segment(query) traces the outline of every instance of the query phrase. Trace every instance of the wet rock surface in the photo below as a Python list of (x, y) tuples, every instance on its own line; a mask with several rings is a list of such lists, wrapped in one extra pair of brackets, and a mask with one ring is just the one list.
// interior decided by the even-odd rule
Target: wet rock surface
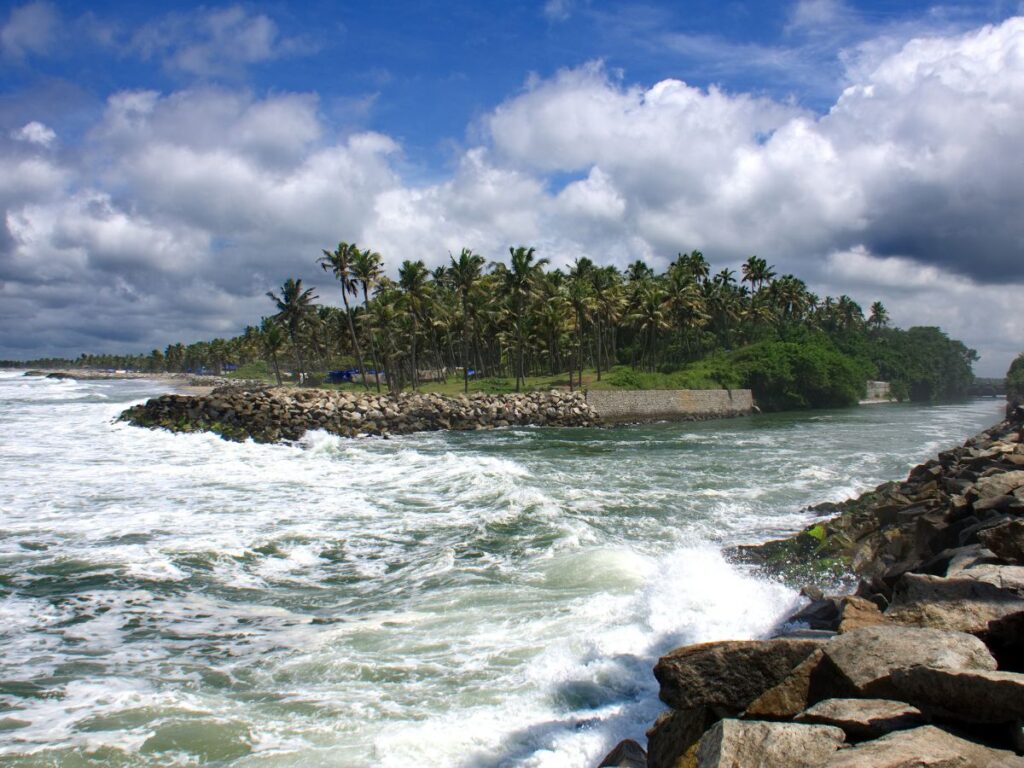
[[(788, 539), (734, 550), (735, 558), (797, 583), (819, 581), (802, 589), (807, 604), (784, 623), (775, 640), (709, 643), (675, 650), (662, 657), (655, 669), (663, 699), (671, 708), (648, 732), (648, 766), (681, 768), (721, 766), (826, 766), (833, 768), (937, 766), (1024, 767), (1024, 407), (1014, 403), (1003, 422), (912, 470), (904, 483), (887, 483), (848, 503), (823, 505), (813, 511), (835, 515)], [(828, 595), (820, 587), (843, 573), (860, 577), (854, 595)]]

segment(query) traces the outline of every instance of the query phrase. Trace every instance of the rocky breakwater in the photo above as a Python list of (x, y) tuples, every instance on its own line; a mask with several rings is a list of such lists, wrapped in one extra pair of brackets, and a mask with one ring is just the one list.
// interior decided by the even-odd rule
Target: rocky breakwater
[(817, 508), (819, 513), (838, 513), (791, 538), (733, 552), (739, 558), (789, 579), (821, 580), (844, 570), (860, 578), (853, 594), (826, 596), (816, 584), (803, 588), (809, 604), (782, 624), (774, 639), (716, 642), (676, 649), (661, 658), (655, 668), (662, 700), (671, 708), (649, 729), (646, 754), (636, 742), (621, 743), (602, 765), (662, 768), (721, 768), (725, 766), (864, 768), (943, 766), (1024, 767), (1024, 523), (1024, 407), (1014, 404), (1002, 423), (913, 469), (903, 483), (889, 483), (844, 504)]
[(434, 394), (400, 394), (396, 396), (314, 389), (252, 388), (222, 387), (202, 396), (164, 395), (124, 411), (120, 419), (139, 426), (158, 427), (180, 432), (210, 431), (232, 440), (254, 439), (257, 443), (299, 439), (307, 430), (319, 429), (346, 437), (367, 435), (384, 436), (439, 430), (470, 430), (512, 426), (591, 426), (599, 421), (581, 393), (559, 392), (448, 397)]

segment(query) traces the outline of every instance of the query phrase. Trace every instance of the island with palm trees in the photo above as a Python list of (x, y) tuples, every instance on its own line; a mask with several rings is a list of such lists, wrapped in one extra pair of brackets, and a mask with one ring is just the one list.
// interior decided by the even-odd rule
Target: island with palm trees
[(33, 365), (135, 370), (156, 373), (200, 373), (292, 386), (398, 393), (408, 391), (441, 394), (545, 391), (675, 389), (682, 390), (749, 389), (764, 411), (856, 405), (870, 380), (887, 381), (896, 400), (934, 401), (963, 397), (973, 379), (974, 352), (934, 327), (894, 328), (885, 307), (876, 300), (867, 314), (851, 296), (818, 297), (795, 275), (778, 276), (767, 260), (751, 255), (736, 272), (726, 268), (715, 273), (701, 251), (682, 252), (659, 274), (640, 259), (622, 270), (580, 257), (566, 268), (554, 268), (531, 247), (510, 247), (507, 260), (490, 263), (467, 247), (431, 271), (422, 260), (403, 260), (394, 279), (386, 275), (381, 254), (344, 241), (315, 260), (335, 283), (341, 306), (321, 302), (317, 290), (292, 277), (267, 294), (275, 311), (233, 338), (170, 344), (147, 355), (83, 355), (76, 361), (33, 361)]

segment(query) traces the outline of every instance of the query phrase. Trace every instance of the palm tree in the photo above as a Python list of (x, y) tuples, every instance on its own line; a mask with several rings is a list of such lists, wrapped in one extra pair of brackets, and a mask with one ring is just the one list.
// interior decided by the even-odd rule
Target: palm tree
[(528, 302), (543, 268), (549, 261), (545, 258), (535, 260), (535, 248), (520, 247), (510, 248), (510, 265), (507, 269), (503, 264), (498, 264), (495, 271), (501, 275), (503, 292), (508, 300), (513, 325), (516, 348), (516, 391), (520, 392), (520, 384), (525, 381), (523, 329)]
[(370, 288), (378, 282), (382, 273), (382, 256), (378, 253), (367, 249), (354, 254), (350, 267), (352, 278), (360, 284), (364, 301), (364, 320), (368, 331), (377, 392), (380, 393), (380, 367), (376, 347), (376, 342), (368, 296)]
[(707, 320), (703, 295), (695, 280), (691, 264), (678, 262), (671, 267), (666, 275), (665, 286), (667, 293), (667, 306), (676, 322), (680, 338), (687, 351), (686, 355), (690, 355), (690, 331), (701, 328)]
[(864, 323), (863, 313), (861, 307), (852, 299), (846, 295), (842, 295), (837, 302), (836, 309), (842, 329), (847, 331), (858, 328)]
[(647, 265), (644, 261), (638, 259), (630, 264), (626, 270), (626, 274), (627, 280), (631, 283), (637, 283), (654, 277), (654, 270)]
[(755, 256), (750, 256), (742, 267), (742, 281), (750, 283), (752, 292), (756, 293), (766, 283), (771, 281), (775, 276), (774, 268), (769, 266), (766, 260)]
[(459, 296), (462, 309), (462, 359), (464, 374), (464, 392), (468, 392), (468, 383), (469, 357), (467, 339), (467, 333), (472, 320), (469, 309), (470, 297), (480, 278), (485, 259), (467, 248), (463, 248), (457, 261), (454, 256), (450, 256), (451, 264), (449, 271), (450, 278)]
[(282, 380), (278, 358), (279, 353), (283, 350), (285, 343), (285, 336), (279, 325), (269, 318), (264, 318), (258, 331), (263, 353), (270, 358), (278, 386), (282, 386)]
[(640, 334), (646, 337), (644, 356), (647, 357), (649, 370), (655, 371), (657, 362), (656, 353), (658, 331), (669, 329), (670, 323), (665, 313), (666, 297), (664, 289), (655, 281), (645, 281), (637, 292), (638, 303), (628, 318)]
[[(569, 271), (566, 287), (567, 298), (572, 309), (576, 335), (578, 384), (581, 389), (583, 385), (582, 379), (584, 364), (584, 329), (586, 316), (590, 313), (593, 303), (593, 288), (591, 278), (594, 266), (590, 259), (583, 257), (577, 259)], [(572, 371), (570, 367), (570, 389), (572, 389)]]
[(877, 331), (888, 326), (889, 322), (889, 316), (885, 307), (880, 301), (875, 301), (870, 308), (870, 314), (867, 323), (868, 327), (875, 331)]
[(228, 346), (226, 340), (222, 338), (215, 338), (209, 344), (209, 358), (214, 368), (214, 374), (218, 376), (222, 375), (228, 352)]
[(429, 273), (422, 260), (412, 261), (404, 260), (399, 270), (399, 285), (403, 292), (402, 300), (412, 324), (412, 330), (410, 338), (411, 346), (412, 387), (418, 389), (419, 380), (418, 371), (417, 346), (420, 322), (428, 300), (428, 287), (427, 278)]
[(334, 252), (322, 250), (323, 256), (317, 261), (325, 271), (332, 272), (341, 284), (344, 309), (350, 335), (357, 361), (362, 377), (364, 388), (369, 389), (363, 362), (361, 348), (355, 330), (351, 312), (348, 301), (348, 294), (357, 295), (356, 281), (352, 277), (351, 265), (359, 250), (355, 244), (340, 242)]
[(282, 286), (280, 298), (272, 292), (267, 292), (267, 296), (275, 302), (279, 311), (273, 318), (287, 328), (300, 375), (304, 372), (305, 367), (298, 339), (303, 326), (315, 310), (314, 300), (318, 298), (313, 288), (303, 290), (301, 279), (288, 278)]

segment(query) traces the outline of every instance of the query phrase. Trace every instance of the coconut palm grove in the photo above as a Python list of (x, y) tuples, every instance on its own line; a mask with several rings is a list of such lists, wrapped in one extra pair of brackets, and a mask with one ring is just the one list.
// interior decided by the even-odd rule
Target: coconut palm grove
[(510, 247), (507, 261), (491, 262), (468, 248), (431, 271), (422, 260), (403, 260), (395, 280), (386, 276), (384, 256), (354, 243), (341, 242), (317, 259), (328, 280), (315, 288), (291, 277), (267, 293), (269, 314), (234, 337), (185, 344), (175, 341), (146, 355), (83, 355), (75, 361), (38, 360), (34, 364), (124, 368), (152, 372), (201, 372), (310, 386), (339, 385), (377, 390), (504, 391), (545, 388), (752, 388), (761, 407), (770, 410), (850, 405), (863, 396), (866, 380), (888, 380), (897, 398), (931, 402), (963, 396), (973, 380), (974, 351), (934, 327), (893, 328), (882, 302), (873, 302), (867, 313), (850, 295), (817, 297), (797, 275), (780, 274), (764, 259), (751, 255), (739, 270), (715, 269), (700, 251), (679, 254), (660, 275), (639, 259), (623, 271), (579, 257), (566, 271), (548, 268), (548, 261), (532, 247)]

